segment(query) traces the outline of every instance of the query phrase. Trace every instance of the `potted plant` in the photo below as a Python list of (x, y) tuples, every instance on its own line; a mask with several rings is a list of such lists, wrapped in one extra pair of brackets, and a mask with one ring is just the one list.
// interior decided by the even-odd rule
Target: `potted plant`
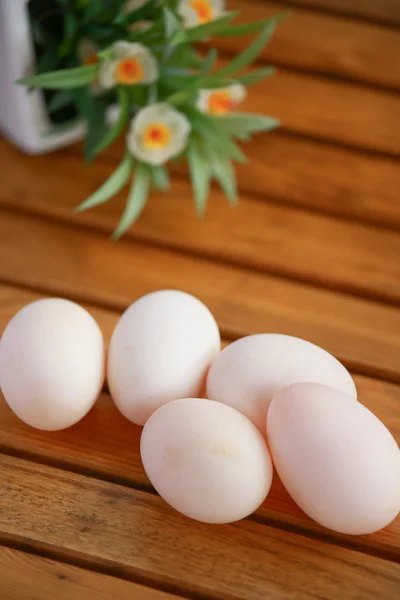
[(84, 135), (86, 129), (84, 121), (77, 119), (78, 115), (73, 107), (60, 106), (58, 110), (49, 110), (54, 93), (42, 90), (31, 90), (15, 85), (15, 81), (31, 73), (61, 67), (63, 62), (55, 51), (56, 44), (64, 37), (62, 15), (56, 0), (1, 0), (0, 5), (0, 130), (25, 152), (35, 154), (49, 151), (72, 142)]
[[(36, 136), (23, 143), (22, 123), (7, 127), (7, 113), (0, 117), (3, 128), (22, 146), (35, 151), (46, 148), (38, 141), (46, 138), (45, 123), (49, 124), (47, 134), (60, 126), (64, 128), (47, 148), (66, 143), (82, 133), (82, 121), (86, 127), (85, 158), (90, 161), (122, 135), (126, 135), (126, 150), (116, 170), (101, 188), (79, 206), (77, 210), (84, 210), (106, 202), (130, 182), (130, 189), (125, 209), (114, 235), (120, 237), (140, 215), (151, 189), (167, 189), (169, 185), (169, 165), (180, 158), (187, 161), (193, 186), (195, 203), (199, 214), (204, 212), (212, 179), (218, 183), (233, 204), (237, 197), (234, 161), (245, 161), (245, 156), (235, 140), (247, 141), (255, 132), (274, 129), (279, 123), (270, 117), (237, 112), (238, 106), (245, 97), (249, 86), (274, 72), (271, 67), (248, 70), (270, 40), (277, 23), (285, 15), (250, 23), (236, 23), (237, 12), (226, 12), (224, 0), (29, 0), (17, 0), (13, 10), (14, 0), (3, 0), (1, 22), (7, 22), (14, 35), (19, 31), (14, 15), (25, 15), (19, 36), (26, 37), (22, 59), (17, 61), (19, 69), (12, 70), (13, 59), (6, 61), (13, 76), (23, 75), (19, 82), (26, 87), (12, 86), (4, 92), (7, 102), (0, 102), (8, 107), (13, 95), (30, 105), (26, 119), (36, 126)], [(215, 48), (200, 53), (197, 44), (214, 36), (237, 36), (256, 34), (253, 42), (229, 62), (220, 62)], [(43, 11), (36, 12), (36, 4), (41, 2)], [(110, 123), (109, 112), (114, 106), (114, 117)], [(72, 124), (75, 117), (82, 119), (80, 124)], [(62, 123), (53, 123), (56, 114)], [(36, 61), (31, 60), (35, 50)]]

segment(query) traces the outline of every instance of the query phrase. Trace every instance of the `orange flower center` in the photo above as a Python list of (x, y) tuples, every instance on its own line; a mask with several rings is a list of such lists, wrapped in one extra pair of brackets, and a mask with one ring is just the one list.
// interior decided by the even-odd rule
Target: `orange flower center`
[(96, 54), (92, 54), (85, 58), (83, 62), (84, 65), (90, 65), (95, 64), (99, 62), (99, 59)]
[(213, 8), (211, 2), (208, 0), (192, 0), (190, 4), (191, 8), (196, 12), (198, 17), (199, 23), (203, 24), (207, 23), (213, 19)]
[(169, 127), (162, 123), (152, 123), (145, 129), (143, 137), (143, 141), (145, 146), (149, 149), (157, 150), (165, 148), (170, 143), (172, 136), (172, 132)]
[(132, 85), (140, 82), (143, 78), (144, 73), (143, 68), (139, 61), (132, 57), (128, 57), (128, 58), (121, 60), (118, 64), (115, 71), (115, 78), (117, 82), (123, 85)]
[(218, 91), (211, 94), (209, 98), (208, 105), (208, 112), (212, 114), (219, 115), (223, 115), (228, 113), (232, 111), (235, 105), (235, 104), (229, 93), (222, 91)]

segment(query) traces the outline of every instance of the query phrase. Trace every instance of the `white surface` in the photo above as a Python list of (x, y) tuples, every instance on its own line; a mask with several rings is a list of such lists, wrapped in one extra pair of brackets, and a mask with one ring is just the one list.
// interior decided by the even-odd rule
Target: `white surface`
[(285, 387), (293, 383), (310, 381), (331, 386), (343, 391), (355, 398), (357, 395), (355, 385), (350, 375), (343, 365), (329, 353), (315, 345), (299, 338), (278, 334), (259, 334), (240, 339), (224, 349), (213, 363), (207, 379), (207, 397), (214, 400), (225, 403), (240, 411), (251, 420), (265, 434), (265, 420), (269, 404), (276, 393)]
[(141, 454), (144, 467), (151, 482), (166, 502), (188, 517), (207, 523), (227, 523), (245, 518), (260, 506), (268, 494), (272, 480), (272, 464), (265, 440), (254, 425), (242, 415), (229, 407), (209, 400), (195, 399), (184, 399), (167, 404), (151, 416), (144, 428), (141, 440)]
[(88, 312), (75, 303), (61, 299), (43, 299), (28, 305), (16, 314), (6, 327), (0, 342), (0, 385), (6, 401), (17, 416), (31, 426), (46, 430), (58, 430), (71, 426), (85, 416), (93, 405), (100, 391), (104, 381), (105, 350), (102, 334), (96, 322)]
[(395, 518), (400, 509), (400, 452), (394, 439), (385, 426), (361, 403), (355, 402), (339, 391), (316, 384), (303, 383), (293, 385), (279, 393), (273, 400), (268, 412), (267, 425), (268, 441), (276, 468), (285, 487), (304, 512), (323, 526), (345, 534), (368, 534), (383, 528)]
[(209, 366), (220, 350), (220, 334), (214, 318), (206, 306), (193, 296), (179, 291), (165, 290), (148, 294), (130, 306), (122, 316), (113, 333), (109, 349), (108, 366), (108, 383), (111, 394), (117, 406), (124, 416), (134, 422), (143, 425), (151, 414), (164, 403), (177, 399), (201, 395), (205, 384), (205, 379)]

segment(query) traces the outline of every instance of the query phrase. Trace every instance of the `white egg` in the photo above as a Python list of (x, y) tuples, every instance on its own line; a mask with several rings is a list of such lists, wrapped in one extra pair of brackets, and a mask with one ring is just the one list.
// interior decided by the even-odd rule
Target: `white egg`
[(0, 342), (0, 385), (5, 398), (11, 409), (22, 420), (33, 427), (45, 430), (58, 430), (66, 428), (74, 424), (84, 417), (94, 404), (104, 382), (105, 354), (103, 338), (99, 327), (94, 319), (85, 309), (74, 303), (63, 299), (50, 298), (39, 300), (28, 305), (18, 312), (7, 325)]
[(271, 486), (273, 469), (271, 460), (265, 440), (255, 426), (244, 416), (228, 406), (213, 401), (193, 398), (173, 401), (157, 410), (146, 423), (141, 437), (141, 454), (144, 467), (151, 482), (163, 499), (178, 511), (191, 518), (205, 523), (229, 523), (245, 518), (257, 509), (265, 499)]
[(108, 381), (111, 394), (118, 408), (126, 418), (142, 426), (152, 413), (166, 402), (180, 398), (202, 395), (209, 366), (220, 350), (220, 334), (214, 318), (208, 308), (193, 296), (179, 291), (165, 290), (152, 293), (143, 297), (128, 308), (119, 321), (113, 333), (109, 349), (108, 372)]
[(351, 401), (344, 393), (318, 384), (302, 383), (293, 385), (280, 392), (273, 400), (268, 411), (267, 424), (268, 440), (275, 466), (285, 487), (304, 512), (323, 526), (338, 532), (348, 534), (366, 534), (374, 532), (388, 525), (400, 511), (400, 451), (392, 435), (377, 417), (360, 403)]
[(265, 420), (269, 404), (278, 391), (293, 383), (310, 381), (335, 387), (355, 398), (357, 397), (355, 385), (350, 375), (343, 365), (329, 353), (314, 344), (298, 338), (279, 334), (259, 334), (240, 339), (223, 350), (213, 363), (207, 378), (207, 397), (231, 406), (245, 415), (265, 434)]

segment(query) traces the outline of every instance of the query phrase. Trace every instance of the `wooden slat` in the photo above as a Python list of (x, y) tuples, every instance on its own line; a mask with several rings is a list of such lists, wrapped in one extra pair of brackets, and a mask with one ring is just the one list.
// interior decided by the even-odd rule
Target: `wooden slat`
[(3, 600), (59, 600), (177, 600), (177, 596), (173, 596), (161, 591), (152, 589), (133, 583), (52, 560), (29, 554), (2, 546), (0, 551), (1, 592)]
[[(278, 73), (252, 87), (246, 101), (241, 106), (241, 110), (263, 114), (268, 114), (280, 119), (285, 130), (302, 135), (310, 136), (351, 147), (394, 156), (400, 156), (400, 133), (396, 125), (400, 109), (400, 94), (371, 89), (355, 84), (282, 69)], [(220, 65), (224, 67), (225, 61), (221, 61)]]
[[(151, 487), (142, 467), (139, 448), (141, 430), (122, 417), (107, 394), (102, 394), (92, 412), (76, 426), (61, 432), (51, 433), (34, 430), (18, 420), (8, 408), (4, 400), (0, 399), (0, 450), (24, 455), (80, 472), (90, 473), (106, 479), (146, 489)], [(380, 418), (400, 443), (400, 415), (398, 408), (400, 401), (400, 386), (360, 376), (354, 376), (361, 401)], [(265, 505), (258, 512), (258, 517), (283, 526), (291, 525), (304, 531), (324, 534), (325, 530), (314, 523), (296, 506), (276, 477)], [(355, 538), (331, 534), (337, 542), (352, 544), (364, 549), (400, 559), (400, 518), (389, 527), (371, 536)], [(0, 332), (14, 313), (27, 303), (40, 296), (31, 292), (2, 287), (0, 291)], [(110, 332), (110, 322), (117, 320), (118, 314), (87, 307), (99, 322), (108, 343)]]
[(398, 0), (285, 0), (286, 4), (294, 7), (294, 8), (307, 6), (313, 8), (317, 11), (324, 10), (334, 13), (341, 13), (349, 16), (355, 19), (365, 20), (369, 20), (383, 23), (400, 25), (400, 5)]
[[(107, 238), (61, 224), (42, 221), (27, 215), (0, 212), (0, 280), (20, 283), (27, 286), (122, 310), (139, 296), (159, 288), (178, 288), (194, 294), (204, 301), (214, 313), (225, 335), (233, 337), (264, 331), (278, 331), (305, 338), (326, 348), (354, 369), (399, 380), (400, 326), (400, 311), (371, 302), (244, 270), (175, 253), (165, 248), (160, 249), (143, 244), (122, 242), (113, 245)], [(113, 223), (107, 223), (106, 228), (112, 230)]]
[(358, 87), (357, 85), (280, 70), (277, 74), (254, 87), (244, 105), (244, 109), (263, 114), (267, 113), (280, 119), (285, 129), (301, 134), (309, 135), (354, 147), (396, 155), (400, 155), (400, 134), (397, 123), (400, 112), (400, 95)]
[[(392, 89), (400, 87), (400, 71), (397, 58), (400, 54), (400, 37), (397, 31), (378, 26), (319, 13), (301, 8), (297, 8), (284, 23), (280, 24), (272, 42), (262, 54), (262, 58), (273, 64), (281, 64), (307, 70), (344, 77), (361, 82), (385, 86)], [(229, 0), (228, 6), (233, 10), (242, 10), (240, 21), (257, 21), (288, 9), (287, 3), (267, 2), (260, 0), (246, 1), (244, 6), (243, 0)], [(229, 53), (236, 53), (248, 42), (250, 38), (213, 38), (212, 44)]]
[[(356, 151), (337, 147), (314, 140), (293, 137), (279, 131), (253, 137), (251, 143), (242, 146), (248, 158), (248, 163), (236, 166), (241, 191), (251, 193), (260, 197), (311, 209), (316, 212), (330, 214), (361, 222), (371, 223), (385, 228), (400, 229), (400, 205), (397, 191), (400, 187), (400, 171), (398, 161), (360, 153)], [(23, 168), (28, 178), (35, 177), (35, 169), (42, 170), (34, 161), (28, 160), (0, 142), (0, 151), (3, 161), (13, 162), (9, 186), (19, 203), (26, 197), (21, 185), (15, 190), (13, 183), (19, 168)], [(123, 140), (103, 153), (98, 161), (119, 162), (124, 153)], [(62, 152), (78, 156), (82, 161), (83, 151), (80, 145), (75, 145)], [(4, 198), (8, 197), (8, 185), (0, 193)], [(180, 172), (187, 175), (187, 169), (181, 167)], [(2, 177), (7, 178), (8, 169)], [(56, 160), (46, 156), (46, 160)]]
[[(134, 228), (135, 236), (150, 242), (187, 250), (266, 272), (283, 274), (292, 278), (377, 299), (400, 303), (400, 234), (335, 220), (328, 217), (259, 201), (242, 195), (239, 207), (232, 211), (221, 193), (214, 192), (206, 219), (197, 219), (191, 198), (192, 192), (189, 183), (177, 181), (168, 196), (161, 194), (155, 196)], [(34, 161), (30, 170), (24, 169), (24, 178), (20, 178), (20, 169), (10, 160), (6, 175), (7, 184), (0, 196), (0, 204), (34, 211), (70, 221), (74, 218), (72, 211), (76, 203), (75, 192), (82, 189), (82, 199), (89, 191), (89, 185), (94, 190), (101, 178), (106, 176), (104, 165), (96, 165), (88, 171), (78, 158), (65, 157), (62, 163), (54, 156), (51, 164), (47, 156)], [(98, 225), (106, 229), (117, 225), (124, 201), (122, 194), (119, 202), (109, 202), (100, 209), (75, 218), (77, 223), (84, 222)], [(40, 181), (40, 193), (35, 192)]]
[(6, 539), (28, 541), (32, 546), (54, 551), (61, 550), (66, 557), (84, 557), (100, 567), (117, 567), (126, 576), (143, 577), (160, 585), (166, 584), (185, 593), (205, 595), (221, 599), (250, 597), (254, 599), (309, 597), (311, 585), (313, 593), (327, 600), (345, 596), (346, 600), (371, 599), (393, 600), (398, 597), (400, 565), (291, 533), (244, 521), (235, 525), (212, 527), (191, 522), (170, 510), (157, 496), (14, 458), (0, 456), (0, 530)]
[[(400, 204), (398, 200), (398, 191), (400, 187), (400, 171), (398, 161), (364, 154), (318, 142), (284, 135), (279, 132), (255, 136), (251, 143), (242, 146), (249, 160), (245, 165), (236, 165), (240, 190), (242, 194), (248, 192), (268, 200), (272, 197), (284, 206), (288, 203), (300, 207), (310, 208), (315, 211), (393, 229), (400, 229)], [(123, 151), (114, 148), (108, 154), (111, 160), (120, 160)]]

